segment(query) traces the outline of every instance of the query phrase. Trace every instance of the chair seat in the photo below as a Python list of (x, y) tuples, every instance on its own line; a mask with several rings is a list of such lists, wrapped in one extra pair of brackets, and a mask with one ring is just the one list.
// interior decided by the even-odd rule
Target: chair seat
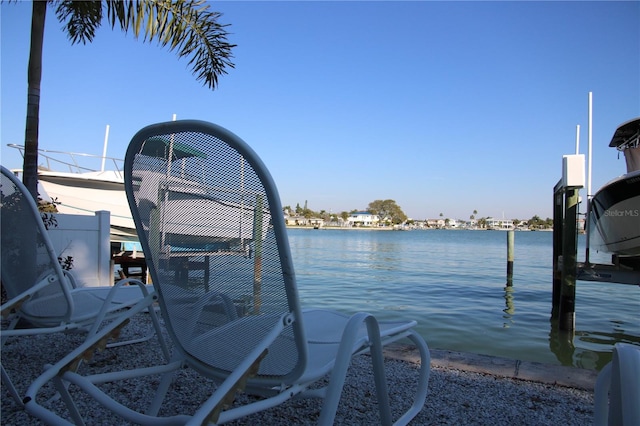
[[(303, 312), (305, 329), (309, 350), (309, 362), (307, 370), (301, 379), (303, 381), (315, 380), (330, 372), (333, 367), (345, 327), (351, 317), (338, 312), (323, 310), (311, 310)], [(416, 321), (378, 321), (382, 338), (408, 330), (415, 326)], [(357, 338), (352, 349), (353, 353), (360, 351), (368, 340), (366, 325), (362, 324), (359, 329)]]
[[(225, 372), (234, 371), (239, 361), (248, 353), (247, 347), (253, 347), (258, 344), (250, 330), (258, 326), (263, 326), (268, 323), (275, 327), (280, 318), (280, 315), (261, 315), (257, 316), (249, 316), (230, 322), (225, 326), (211, 329), (184, 342), (185, 349), (198, 360)], [(304, 382), (318, 379), (330, 372), (333, 367), (345, 327), (351, 317), (338, 312), (317, 309), (303, 311), (303, 320), (309, 351), (307, 367), (300, 380)], [(257, 380), (285, 376), (291, 372), (297, 361), (291, 357), (294, 339), (290, 329), (285, 329), (270, 346), (268, 354), (261, 363)], [(415, 325), (415, 321), (379, 321), (380, 333), (383, 338), (409, 329)], [(366, 326), (361, 324), (351, 352), (355, 353), (364, 349), (368, 339)], [(238, 334), (244, 336), (242, 340), (237, 339)]]
[[(23, 305), (22, 311), (26, 319), (35, 326), (46, 327), (52, 327), (58, 325), (64, 318), (67, 307), (64, 301), (64, 295), (56, 294), (38, 298)], [(93, 322), (96, 314), (102, 307), (112, 287), (88, 287), (71, 290), (71, 294), (74, 304), (74, 310), (69, 322), (74, 323)], [(112, 312), (131, 306), (140, 300), (143, 295), (139, 286), (124, 286), (118, 288), (107, 311)]]

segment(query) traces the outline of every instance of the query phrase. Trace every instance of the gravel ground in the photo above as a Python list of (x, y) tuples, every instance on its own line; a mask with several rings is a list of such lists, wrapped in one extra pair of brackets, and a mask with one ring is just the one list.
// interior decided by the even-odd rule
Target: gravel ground
[[(521, 380), (437, 366), (432, 364), (427, 401), (421, 413), (412, 421), (412, 425), (588, 425), (593, 423), (593, 391)], [(2, 349), (2, 363), (21, 393), (26, 391), (27, 386), (40, 372), (44, 364), (54, 362), (83, 341), (84, 336), (78, 332), (30, 337), (10, 340)], [(368, 355), (356, 357), (352, 363), (336, 418), (336, 425), (370, 425), (379, 423), (373, 380), (370, 372)], [(96, 355), (91, 361), (83, 365), (84, 371), (99, 372), (114, 368), (131, 368), (161, 361), (156, 338), (148, 342), (109, 349)], [(316, 399), (290, 401), (280, 406), (229, 424), (240, 425), (299, 425), (316, 424), (321, 408), (321, 401)], [(209, 395), (214, 386), (188, 369), (180, 370), (160, 414), (168, 415), (193, 411), (198, 404)], [(385, 361), (392, 406), (396, 415), (410, 405), (417, 380), (416, 363), (387, 356)], [(128, 402), (130, 407), (144, 407), (149, 400), (158, 381), (157, 376), (145, 380), (121, 382), (108, 388), (117, 399)], [(3, 385), (0, 418), (1, 425), (35, 425), (40, 423), (17, 406)], [(78, 398), (78, 403), (89, 425), (113, 425), (127, 424), (86, 398)], [(123, 335), (138, 335), (147, 331), (150, 323), (148, 314), (140, 314), (123, 330)], [(47, 407), (67, 417), (60, 400), (48, 403)], [(251, 398), (240, 394), (235, 402), (239, 403)], [(44, 393), (52, 394), (51, 389), (45, 388)]]

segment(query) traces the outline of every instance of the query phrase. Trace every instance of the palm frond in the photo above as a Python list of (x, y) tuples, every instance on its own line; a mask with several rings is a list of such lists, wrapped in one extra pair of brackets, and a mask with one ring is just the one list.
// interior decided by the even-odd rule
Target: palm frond
[(92, 41), (95, 35), (95, 31), (99, 27), (102, 20), (102, 6), (101, 2), (87, 1), (78, 1), (64, 0), (58, 3), (55, 13), (58, 21), (62, 23), (73, 45), (78, 42), (85, 44)]
[(142, 35), (145, 42), (155, 40), (163, 47), (168, 46), (169, 50), (178, 52), (179, 57), (189, 57), (189, 63), (198, 81), (204, 81), (205, 85), (213, 90), (217, 85), (219, 76), (227, 73), (226, 67), (234, 68), (232, 50), (236, 46), (228, 42), (226, 29), (228, 25), (218, 23), (222, 13), (209, 11), (209, 5), (203, 0), (152, 0), (140, 1), (128, 0), (122, 1), (108, 0), (107, 5), (107, 16), (113, 28), (117, 22), (126, 33), (131, 28), (137, 39)]

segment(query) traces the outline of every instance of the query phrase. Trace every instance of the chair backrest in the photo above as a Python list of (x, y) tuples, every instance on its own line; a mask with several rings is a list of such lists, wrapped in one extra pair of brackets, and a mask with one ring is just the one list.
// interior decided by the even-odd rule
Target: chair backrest
[(214, 124), (191, 119), (151, 125), (139, 131), (130, 142), (125, 159), (125, 188), (138, 234), (169, 332), (177, 347), (189, 361), (210, 372), (222, 376), (232, 371), (287, 318), (287, 324), (260, 364), (259, 376), (275, 382), (293, 380), (304, 371), (307, 355), (295, 279), (280, 200), (274, 183), (265, 166), (252, 149), (234, 134)]
[[(68, 322), (73, 306), (69, 284), (57, 259), (41, 215), (34, 200), (22, 183), (12, 172), (2, 166), (1, 171), (0, 201), (1, 243), (1, 279), (9, 300), (40, 287), (22, 306), (22, 313), (28, 319), (36, 323), (38, 318), (46, 318), (48, 322), (59, 320)], [(37, 299), (47, 297), (50, 303), (34, 303)], [(56, 218), (49, 216), (50, 221)]]

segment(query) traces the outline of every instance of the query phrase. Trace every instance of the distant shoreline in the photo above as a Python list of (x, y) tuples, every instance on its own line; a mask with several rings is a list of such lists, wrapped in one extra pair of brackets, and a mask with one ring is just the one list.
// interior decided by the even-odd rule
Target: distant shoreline
[(322, 226), (318, 228), (315, 228), (312, 226), (290, 225), (286, 225), (286, 228), (291, 229), (297, 229), (320, 230), (354, 230), (377, 231), (392, 231), (395, 230), (391, 227), (350, 227), (328, 226)]
[[(318, 228), (314, 228), (313, 226), (295, 225), (286, 225), (286, 229), (326, 230), (351, 230), (374, 231), (408, 231), (405, 229), (399, 229), (391, 227), (350, 227), (328, 226), (322, 226)], [(432, 231), (445, 230), (462, 231), (466, 230), (477, 231), (486, 231), (505, 232), (510, 230), (504, 229), (493, 229), (479, 228), (475, 229), (465, 228), (417, 228), (408, 230), (417, 230)], [(550, 228), (548, 229), (529, 229), (525, 230), (517, 229), (513, 229), (513, 231), (522, 232), (550, 232), (554, 230)]]

